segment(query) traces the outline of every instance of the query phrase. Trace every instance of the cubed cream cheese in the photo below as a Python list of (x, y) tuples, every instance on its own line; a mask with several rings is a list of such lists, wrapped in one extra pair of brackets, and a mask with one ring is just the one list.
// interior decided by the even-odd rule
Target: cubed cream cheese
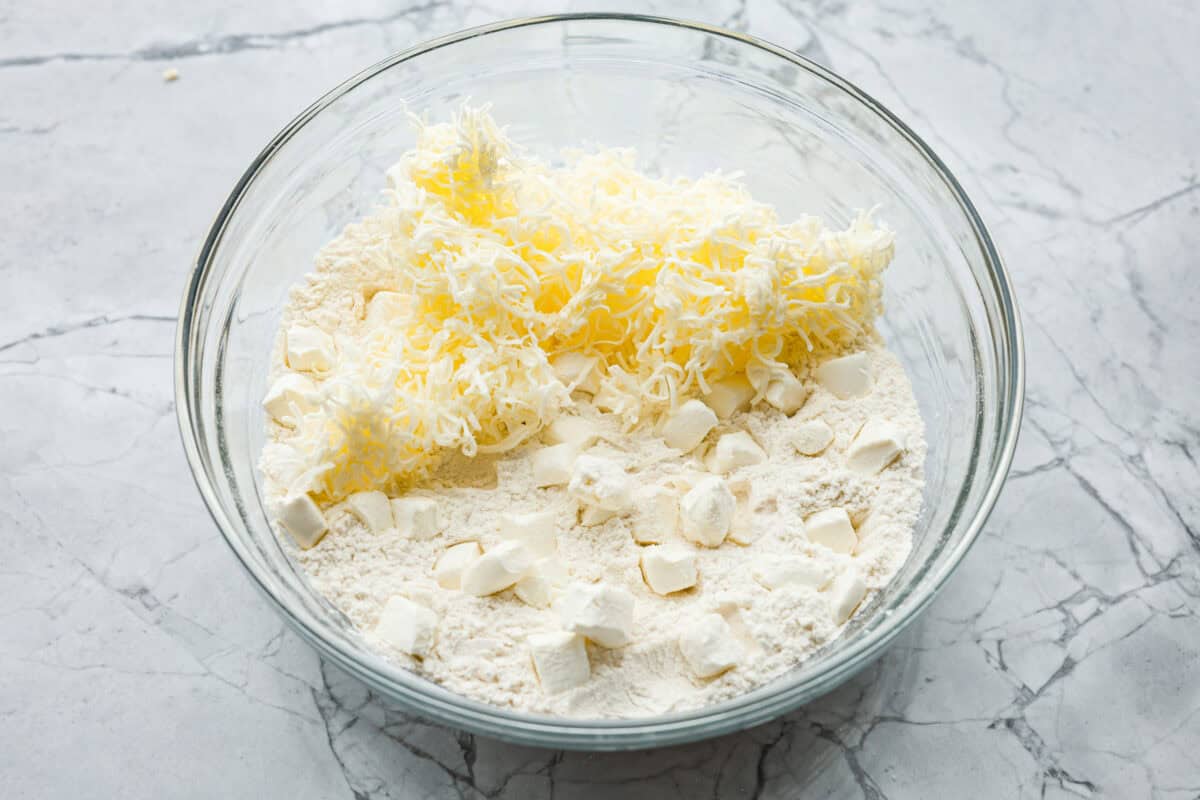
[(820, 384), (840, 399), (847, 399), (867, 394), (872, 389), (873, 381), (868, 356), (864, 353), (860, 352), (827, 361), (817, 367), (815, 374)]
[(422, 580), (406, 581), (398, 585), (395, 594), (426, 608), (433, 609), (438, 592), (436, 587), (433, 583)]
[(569, 573), (564, 563), (556, 557), (552, 556), (536, 561), (530, 571), (514, 585), (513, 589), (518, 598), (530, 606), (541, 608), (549, 607), (551, 602), (569, 582)]
[(584, 685), (590, 677), (590, 667), (583, 638), (571, 632), (551, 632), (530, 635), (527, 640), (535, 673), (545, 694), (554, 694)]
[(877, 474), (898, 458), (904, 451), (904, 433), (899, 427), (886, 419), (872, 417), (858, 432), (847, 451), (846, 463), (849, 468), (860, 473), (870, 475)]
[(817, 512), (804, 521), (806, 535), (809, 541), (822, 545), (838, 553), (851, 553), (857, 542), (857, 537), (849, 516), (844, 508), (836, 507)]
[(461, 581), (461, 589), (464, 593), (476, 596), (487, 596), (511, 587), (529, 572), (534, 562), (534, 556), (520, 543), (512, 541), (505, 541), (489, 550), (463, 570)]
[(829, 588), (829, 598), (832, 617), (837, 624), (841, 624), (847, 621), (864, 599), (867, 591), (866, 585), (856, 568), (851, 567), (836, 577)]
[(793, 586), (802, 586), (818, 590), (824, 589), (834, 577), (834, 570), (828, 565), (817, 560), (776, 554), (764, 554), (761, 560), (753, 568), (754, 578), (766, 588), (773, 590)]
[(602, 457), (585, 454), (578, 457), (574, 464), (567, 492), (583, 506), (589, 506), (616, 513), (622, 513), (631, 509), (633, 502), (633, 482), (618, 463)]
[(745, 430), (722, 434), (713, 449), (706, 458), (706, 464), (711, 471), (718, 474), (725, 474), (742, 467), (755, 465), (767, 461), (766, 453)]
[(618, 516), (617, 512), (611, 511), (593, 506), (582, 506), (579, 512), (579, 523), (586, 527), (593, 527), (604, 523)]
[(683, 403), (671, 414), (663, 425), (661, 433), (665, 442), (668, 446), (688, 453), (697, 447), (705, 437), (717, 424), (718, 418), (712, 409), (699, 400), (691, 399)]
[(569, 585), (555, 603), (555, 608), (565, 629), (580, 634), (600, 646), (610, 648), (622, 646), (630, 642), (633, 628), (634, 596), (623, 588), (602, 583), (594, 584), (574, 583)]
[(301, 493), (285, 498), (279, 507), (279, 521), (301, 548), (308, 549), (316, 545), (327, 530), (327, 523), (320, 509), (308, 494)]
[(833, 441), (834, 433), (831, 427), (821, 419), (814, 419), (797, 425), (790, 433), (788, 438), (792, 445), (800, 454), (808, 456), (816, 456), (823, 452)]
[(642, 551), (640, 563), (644, 580), (651, 590), (660, 595), (665, 595), (692, 587), (697, 583), (698, 577), (695, 552), (688, 547), (677, 544), (649, 546)]
[(789, 372), (775, 375), (770, 379), (763, 397), (771, 405), (785, 414), (792, 415), (803, 406), (807, 398), (807, 391), (802, 382)]
[(591, 420), (572, 415), (560, 415), (551, 422), (544, 430), (544, 438), (550, 444), (568, 444), (578, 452), (586, 448), (597, 440), (599, 433), (599, 426)]
[(428, 655), (434, 644), (437, 626), (437, 616), (433, 611), (403, 596), (393, 596), (388, 600), (374, 629), (376, 635), (398, 650), (418, 658), (423, 658)]
[(380, 491), (364, 491), (351, 494), (346, 501), (346, 508), (373, 533), (382, 533), (394, 526), (392, 506), (387, 495)]
[(664, 542), (674, 536), (678, 528), (679, 500), (677, 493), (671, 488), (659, 484), (643, 487), (635, 492), (635, 516), (631, 529), (634, 540), (640, 544), (650, 544)]
[(395, 526), (402, 535), (417, 539), (429, 539), (441, 530), (437, 504), (432, 498), (422, 497), (402, 497), (391, 500), (391, 508)]
[(538, 560), (535, 564), (533, 571), (547, 579), (552, 587), (563, 587), (569, 582), (570, 573), (565, 563), (557, 557), (549, 557)]
[(551, 583), (541, 575), (534, 573), (522, 577), (513, 587), (514, 593), (521, 601), (532, 607), (539, 608), (548, 608), (551, 601)]
[(527, 513), (503, 513), (500, 518), (500, 533), (503, 538), (521, 543), (536, 557), (552, 556), (557, 551), (557, 527), (556, 514), (552, 511), (538, 511)]
[(333, 366), (336, 355), (334, 342), (331, 336), (318, 328), (304, 325), (295, 325), (286, 331), (286, 359), (288, 366), (295, 370), (308, 372), (323, 373), (328, 372)]
[(570, 444), (563, 443), (546, 447), (534, 452), (531, 458), (531, 463), (534, 481), (538, 487), (546, 487), (567, 484), (571, 479), (573, 465), (576, 459), (577, 450)]
[(321, 400), (318, 387), (310, 378), (297, 373), (285, 373), (273, 382), (263, 402), (263, 406), (273, 419), (283, 425), (294, 426), (298, 418), (319, 408)]
[(680, 501), (680, 513), (683, 537), (708, 547), (716, 547), (723, 542), (730, 529), (736, 507), (735, 498), (724, 480), (715, 476), (708, 476), (700, 480)]
[(889, 542), (893, 542), (906, 535), (903, 531), (906, 526), (889, 518), (888, 513), (881, 513), (873, 509), (868, 514), (856, 528), (857, 541), (854, 552), (856, 556), (871, 553), (880, 547), (886, 547)]
[(746, 368), (744, 375), (756, 394), (764, 393), (768, 386), (775, 370), (768, 366), (763, 364), (749, 364)]
[(691, 670), (697, 677), (706, 678), (714, 677), (736, 666), (742, 658), (742, 648), (729, 624), (720, 614), (710, 613), (700, 617), (686, 627), (679, 636), (680, 651)]
[(470, 541), (456, 544), (446, 549), (437, 560), (434, 569), (434, 577), (439, 586), (446, 589), (456, 590), (461, 587), (462, 572), (482, 556), (482, 550), (478, 542)]
[(747, 410), (756, 393), (754, 388), (744, 375), (738, 375), (729, 378), (714, 382), (710, 386), (710, 392), (705, 396), (704, 400), (720, 419), (727, 419), (737, 412)]

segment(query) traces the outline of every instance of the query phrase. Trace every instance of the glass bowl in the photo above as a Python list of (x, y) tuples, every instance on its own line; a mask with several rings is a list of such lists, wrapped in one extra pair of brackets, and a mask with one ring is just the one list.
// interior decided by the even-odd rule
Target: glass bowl
[[(1004, 481), (1016, 441), (1023, 394), (1021, 334), (1008, 279), (984, 225), (954, 177), (925, 143), (877, 102), (827, 69), (765, 42), (700, 24), (625, 15), (573, 15), (520, 20), (464, 31), (395, 55), (343, 83), (301, 114), (269, 143), (232, 190), (202, 248), (182, 303), (175, 362), (177, 405), (184, 446), (201, 493), (224, 537), (250, 575), (288, 623), (326, 658), (403, 707), (442, 723), (515, 742), (575, 749), (639, 748), (694, 740), (761, 723), (824, 693), (866, 666), (931, 600), (978, 535)], [(897, 232), (896, 257), (886, 276), (882, 334), (908, 370), (928, 431), (926, 503), (906, 566), (837, 639), (789, 673), (734, 700), (688, 712), (627, 720), (589, 720), (520, 713), (472, 701), (387, 662), (370, 649), (341, 614), (312, 589), (272, 530), (262, 503), (256, 464), (265, 435), (261, 399), (265, 393), (271, 349), (288, 288), (308, 271), (318, 248), (378, 203), (386, 169), (415, 141), (406, 110), (444, 121), (466, 100), (491, 103), (494, 115), (524, 147), (551, 160), (561, 148), (589, 144), (636, 147), (645, 170), (696, 176), (712, 169), (739, 170), (755, 198), (777, 205), (783, 219), (816, 212), (835, 225), (846, 224), (858, 209), (872, 209)]]

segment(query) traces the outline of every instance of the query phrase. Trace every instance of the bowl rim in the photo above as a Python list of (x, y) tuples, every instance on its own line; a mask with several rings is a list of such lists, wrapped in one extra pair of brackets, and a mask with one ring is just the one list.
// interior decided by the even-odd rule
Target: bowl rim
[[(177, 422), (189, 467), (209, 514), (242, 567), (288, 625), (323, 656), (385, 696), (418, 715), (474, 733), (522, 744), (584, 750), (621, 750), (696, 741), (761, 724), (827, 692), (873, 661), (932, 602), (978, 537), (1003, 487), (1017, 443), (1023, 410), (1025, 372), (1022, 328), (1008, 273), (982, 219), (955, 176), (929, 145), (881, 103), (839, 75), (799, 54), (753, 36), (702, 23), (659, 16), (622, 13), (567, 13), (510, 19), (466, 29), (417, 44), (365, 68), (325, 93), (276, 134), (245, 170), (219, 210), (201, 246), (181, 302), (176, 331), (174, 377)], [(443, 688), (379, 657), (363, 659), (311, 627), (273, 593), (241, 544), (209, 480), (200, 446), (190, 364), (198, 305), (225, 230), (258, 173), (299, 130), (340, 97), (391, 67), (441, 48), (484, 36), (534, 26), (588, 21), (621, 22), (678, 28), (721, 38), (771, 54), (835, 86), (875, 114), (914, 149), (940, 177), (969, 224), (982, 254), (1003, 325), (995, 345), (1008, 357), (1007, 393), (997, 399), (1001, 417), (993, 470), (972, 518), (960, 524), (966, 532), (945, 557), (924, 595), (909, 597), (907, 613), (896, 615), (833, 657), (826, 669), (804, 682), (772, 690), (778, 680), (721, 703), (666, 715), (626, 719), (580, 719), (514, 711), (476, 701)]]

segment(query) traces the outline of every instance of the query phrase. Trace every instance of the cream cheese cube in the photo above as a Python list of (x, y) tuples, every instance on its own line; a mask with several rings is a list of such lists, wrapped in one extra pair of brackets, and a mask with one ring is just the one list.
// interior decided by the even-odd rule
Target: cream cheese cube
[(880, 547), (884, 547), (890, 541), (894, 541), (905, 534), (898, 533), (904, 528), (902, 524), (883, 518), (873, 512), (856, 527), (857, 542), (854, 551), (855, 555), (866, 555), (875, 554)]
[(617, 512), (611, 511), (593, 506), (585, 506), (580, 509), (579, 516), (579, 523), (586, 527), (593, 527), (604, 523), (618, 516)]
[(847, 399), (867, 394), (872, 389), (873, 381), (869, 361), (865, 353), (861, 352), (829, 360), (817, 367), (815, 374), (819, 383), (840, 399)]
[(851, 567), (836, 577), (829, 589), (829, 596), (832, 618), (838, 624), (845, 623), (853, 614), (865, 597), (867, 590), (866, 584), (856, 568)]
[(433, 611), (402, 596), (393, 596), (388, 600), (374, 629), (374, 634), (397, 649), (417, 658), (423, 658), (428, 655), (434, 644), (437, 626), (437, 616)]
[(331, 336), (318, 328), (304, 325), (290, 327), (286, 333), (286, 359), (288, 366), (295, 370), (320, 373), (328, 372), (333, 366), (336, 356), (334, 341)]
[(785, 414), (792, 415), (804, 405), (808, 394), (804, 384), (789, 372), (773, 375), (764, 394), (764, 399), (771, 405)]
[(803, 423), (795, 427), (789, 435), (789, 440), (792, 445), (800, 454), (808, 456), (816, 456), (823, 452), (833, 441), (834, 433), (831, 427), (821, 419), (815, 419)]
[(736, 501), (726, 482), (719, 477), (709, 476), (700, 480), (680, 501), (680, 513), (683, 537), (709, 547), (719, 546), (724, 540), (730, 529), (736, 507)]
[(768, 386), (773, 375), (774, 370), (765, 364), (757, 363), (753, 363), (746, 366), (745, 375), (748, 382), (754, 390), (756, 394), (764, 393)]
[(536, 557), (552, 556), (557, 550), (557, 533), (556, 514), (552, 511), (539, 511), (528, 513), (505, 513), (500, 516), (500, 534), (502, 538), (519, 542)]
[(904, 432), (896, 425), (887, 420), (879, 418), (871, 418), (858, 432), (847, 451), (846, 463), (849, 468), (857, 472), (870, 475), (877, 474), (898, 458), (904, 451)]
[(317, 544), (327, 530), (327, 523), (320, 509), (308, 494), (302, 493), (285, 498), (279, 508), (279, 522), (288, 531), (299, 546), (304, 549), (309, 549)]
[(594, 395), (600, 388), (600, 380), (599, 359), (593, 356), (588, 356), (577, 351), (572, 351), (558, 354), (550, 360), (551, 367), (558, 379), (565, 385), (575, 390), (583, 391)]
[(535, 673), (545, 694), (554, 694), (584, 685), (590, 677), (590, 667), (583, 638), (571, 632), (549, 632), (530, 635), (527, 640)]
[(708, 406), (722, 419), (727, 419), (736, 412), (748, 409), (756, 393), (754, 388), (745, 376), (739, 375), (711, 383), (709, 393), (704, 399)]
[(748, 546), (754, 543), (764, 532), (762, 526), (756, 524), (756, 516), (751, 507), (753, 490), (751, 482), (745, 479), (728, 480), (729, 488), (735, 499), (735, 510), (730, 529), (727, 535), (727, 541), (744, 546)]
[(764, 532), (761, 527), (755, 525), (753, 515), (748, 512), (744, 512), (739, 505), (726, 540), (742, 546), (752, 545)]
[(423, 607), (432, 609), (437, 595), (437, 591), (434, 585), (426, 581), (421, 580), (402, 583), (396, 590), (396, 595), (403, 597)]
[(391, 291), (380, 291), (375, 293), (366, 305), (365, 320), (370, 326), (378, 326), (406, 319), (413, 313), (414, 305), (413, 299), (410, 295)]
[(599, 434), (599, 426), (591, 420), (572, 415), (560, 415), (545, 428), (544, 435), (547, 442), (551, 444), (564, 444), (569, 445), (577, 451), (581, 451), (595, 442)]
[(516, 583), (513, 588), (517, 597), (530, 606), (538, 608), (548, 608), (552, 600), (569, 581), (569, 573), (564, 563), (556, 557), (552, 556), (536, 561), (530, 572)]
[(403, 497), (392, 499), (391, 506), (395, 526), (402, 535), (417, 539), (428, 539), (434, 536), (441, 528), (436, 501), (430, 498), (422, 497)]
[(766, 453), (745, 430), (720, 435), (715, 447), (706, 459), (706, 464), (713, 473), (726, 474), (741, 467), (754, 465), (767, 461)]
[(316, 384), (306, 376), (296, 373), (287, 373), (274, 380), (263, 401), (263, 406), (273, 419), (283, 425), (294, 426), (298, 418), (320, 407), (320, 393)]
[(461, 581), (461, 589), (464, 593), (476, 596), (484, 596), (496, 593), (512, 586), (528, 573), (533, 566), (534, 558), (525, 547), (517, 542), (505, 541), (485, 553), (463, 570)]
[(804, 586), (818, 591), (826, 587), (835, 575), (831, 567), (815, 560), (790, 556), (782, 556), (768, 555), (753, 567), (753, 577), (766, 588), (771, 590), (794, 586)]
[(670, 488), (660, 485), (653, 485), (641, 489), (635, 493), (636, 516), (632, 526), (632, 537), (638, 544), (651, 544), (663, 542), (673, 537), (678, 528), (679, 504), (677, 493)]
[(522, 577), (513, 587), (514, 593), (521, 601), (532, 607), (539, 608), (548, 608), (551, 601), (551, 583), (541, 575), (534, 573)]
[(584, 506), (589, 506), (616, 513), (622, 513), (631, 509), (633, 502), (633, 483), (620, 465), (610, 459), (584, 454), (575, 461), (567, 492)]
[(567, 585), (570, 579), (570, 573), (565, 563), (557, 557), (549, 557), (538, 560), (534, 566), (534, 572), (544, 577), (554, 589)]
[(695, 553), (688, 548), (680, 545), (669, 544), (648, 547), (643, 550), (640, 561), (643, 578), (652, 591), (661, 595), (665, 595), (695, 586), (698, 579)]
[(546, 487), (566, 484), (570, 481), (577, 451), (572, 445), (564, 443), (554, 445), (535, 451), (531, 458), (531, 464), (535, 485), (539, 487)]
[(688, 453), (699, 445), (704, 438), (718, 422), (717, 416), (709, 406), (698, 400), (692, 399), (680, 405), (668, 418), (662, 428), (662, 436), (668, 446)]
[(851, 553), (857, 542), (857, 536), (847, 512), (841, 506), (818, 512), (804, 521), (805, 531), (809, 541), (822, 545), (838, 553)]
[(556, 610), (565, 629), (584, 636), (596, 644), (608, 648), (619, 647), (630, 642), (633, 625), (634, 596), (625, 589), (604, 584), (592, 584), (574, 583), (569, 586), (555, 604)]
[(346, 508), (373, 533), (377, 534), (386, 531), (394, 526), (392, 506), (387, 495), (380, 491), (365, 491), (352, 494), (346, 500)]
[(736, 666), (742, 659), (742, 647), (736, 638), (730, 625), (720, 614), (710, 613), (700, 617), (684, 629), (678, 640), (681, 653), (693, 673), (700, 678), (708, 678), (716, 676)]
[(478, 542), (470, 541), (456, 544), (446, 549), (438, 559), (434, 567), (434, 577), (439, 586), (446, 589), (455, 590), (460, 589), (463, 572), (472, 564), (482, 556), (482, 550)]

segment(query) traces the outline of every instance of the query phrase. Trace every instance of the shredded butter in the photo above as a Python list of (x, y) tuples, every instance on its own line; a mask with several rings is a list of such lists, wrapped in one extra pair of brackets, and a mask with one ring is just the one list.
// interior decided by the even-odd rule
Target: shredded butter
[[(343, 270), (360, 277), (362, 296), (354, 335), (337, 334), (337, 362), (321, 380), (325, 402), (299, 420), (289, 442), (297, 455), (293, 488), (335, 501), (356, 490), (393, 488), (427, 469), (444, 451), (457, 450), (467, 455), (511, 450), (551, 422), (570, 401), (570, 391), (556, 375), (549, 360), (565, 352), (595, 358), (601, 384), (595, 396), (631, 428), (706, 392), (711, 382), (745, 372), (761, 396), (769, 376), (825, 351), (848, 345), (869, 330), (880, 309), (880, 276), (893, 255), (893, 234), (863, 214), (844, 230), (829, 230), (815, 216), (782, 223), (771, 206), (754, 201), (734, 175), (714, 173), (695, 179), (655, 179), (636, 170), (633, 150), (566, 153), (564, 166), (554, 166), (519, 152), (485, 110), (463, 109), (452, 124), (419, 125), (418, 143), (389, 172), (385, 204), (360, 222), (350, 225), (317, 256), (317, 273)], [(374, 297), (386, 291), (406, 300), (367, 314)]]

